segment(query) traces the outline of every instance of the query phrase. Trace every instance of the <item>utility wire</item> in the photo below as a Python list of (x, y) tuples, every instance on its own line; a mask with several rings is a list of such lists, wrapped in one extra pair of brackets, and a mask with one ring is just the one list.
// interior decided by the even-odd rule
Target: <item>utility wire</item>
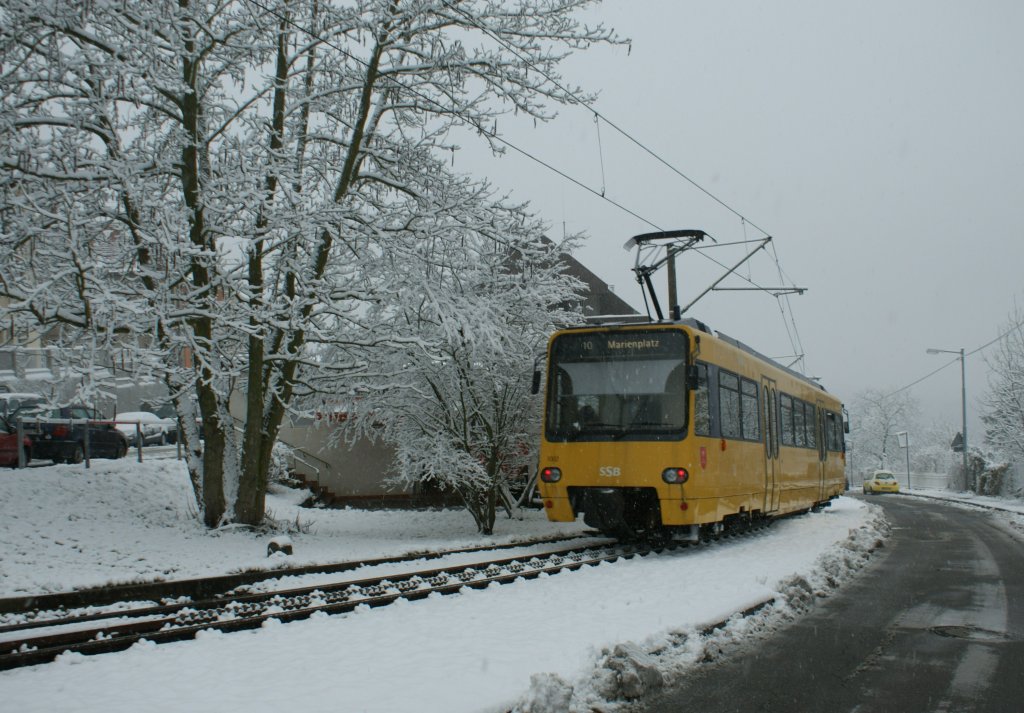
[[(595, 189), (509, 141), (491, 130), (476, 122), (470, 122), (473, 128), (489, 138), (499, 142), (514, 151), (538, 164), (659, 231), (664, 231), (662, 227), (622, 204), (608, 197), (601, 191)], [(328, 39), (302, 26), (278, 11), (265, 5), (259, 0), (249, 0), (249, 2), (273, 17), (331, 48), (365, 67), (369, 67), (369, 63)], [(435, 98), (401, 82), (393, 77), (385, 76), (383, 79), (439, 108), (441, 113), (452, 113), (438, 102)], [(536, 69), (535, 65), (525, 60), (528, 64)]]
[(768, 237), (769, 233), (747, 218), (735, 209), (674, 166), (650, 148), (595, 109), (590, 106), (569, 89), (537, 67), (508, 43), (492, 31), (481, 24), (471, 15), (460, 8), (454, 7), (449, 0), (441, 0), (446, 7), (460, 15), (483, 32), (492, 38), (533, 68), (568, 97), (588, 110), (656, 160), (740, 219), (749, 224), (764, 235)]
[(951, 361), (943, 365), (931, 372), (909, 384), (886, 395), (886, 398), (896, 395), (911, 388), (944, 370), (959, 360), (958, 356)]
[[(951, 366), (961, 359), (955, 356), (952, 360), (909, 384), (894, 391), (886, 396), (894, 396), (915, 386)], [(997, 342), (1003, 339), (1015, 330), (1024, 327), (1024, 322), (1019, 322), (1014, 324), (1007, 330), (995, 338), (981, 346), (964, 353), (964, 360), (967, 357), (983, 351)]]
[[(745, 236), (747, 223), (767, 237), (769, 233), (670, 163), (664, 158), (596, 109), (588, 104), (575, 93), (534, 64), (509, 43), (481, 23), (473, 16), (460, 8), (456, 7), (448, 0), (442, 0), (445, 7), (459, 15), (493, 39), (533, 69), (575, 103), (594, 114), (595, 121), (602, 120), (620, 134), (663, 165), (740, 219), (743, 226)], [(803, 355), (803, 349), (789, 299), (786, 294), (784, 307), (782, 298), (777, 297), (781, 314), (791, 345), (796, 353)], [(784, 274), (773, 243), (774, 260), (781, 280), (785, 283)], [(737, 273), (739, 277), (754, 286), (763, 289), (750, 277), (748, 264), (748, 277)], [(696, 252), (722, 267), (726, 267), (697, 247)], [(603, 157), (602, 153), (602, 185), (604, 172)], [(600, 196), (605, 199), (605, 191), (601, 190)], [(786, 313), (789, 309), (788, 323)], [(599, 125), (598, 135), (600, 143)]]
[[(602, 120), (637, 146), (733, 214), (766, 236), (767, 232), (662, 158), (651, 149), (599, 112), (591, 108), (573, 92), (551, 77), (496, 34), (479, 23), (475, 18), (459, 8), (453, 7), (448, 0), (441, 0), (446, 7), (459, 14), (485, 34), (492, 38), (562, 91), (569, 99), (593, 112), (595, 118)], [(470, 123), (480, 133), (502, 144), (559, 176), (659, 231), (665, 230), (653, 221), (607, 196), (604, 191), (598, 191), (560, 169), (516, 145), (477, 122)], [(257, 0), (248, 0), (252, 4), (284, 23), (335, 50), (352, 60), (368, 68), (368, 62), (321, 35), (300, 25), (287, 16)], [(393, 77), (384, 77), (385, 80), (439, 108), (444, 113), (448, 112), (435, 98), (401, 82)], [(726, 266), (699, 248), (695, 248), (696, 252), (722, 267)], [(743, 279), (758, 289), (764, 289), (754, 281), (739, 275)]]
[[(497, 141), (528, 159), (533, 161), (557, 175), (659, 231), (665, 230), (660, 225), (618, 202), (567, 173), (478, 123), (473, 123), (472, 127), (489, 138)], [(333, 49), (359, 64), (368, 67), (368, 62), (321, 35), (302, 26), (278, 11), (265, 5), (259, 0), (248, 0), (254, 5), (273, 17)], [(561, 90), (576, 103), (589, 109), (586, 103), (531, 62), (513, 47), (492, 32), (478, 23), (474, 17), (457, 8), (453, 7), (445, 0), (444, 5), (461, 15), (486, 34), (496, 40), (503, 46)], [(410, 93), (421, 98), (445, 111), (435, 98), (401, 82), (393, 77), (384, 77), (385, 80)], [(697, 252), (724, 269), (725, 265), (697, 248)], [(604, 117), (595, 111), (595, 117), (600, 118), (624, 135), (628, 135)], [(765, 231), (741, 216), (739, 217), (767, 236)], [(635, 143), (654, 155), (651, 151), (634, 139), (629, 137)], [(762, 289), (760, 285), (748, 279), (749, 284)], [(733, 213), (738, 214), (730, 208)]]

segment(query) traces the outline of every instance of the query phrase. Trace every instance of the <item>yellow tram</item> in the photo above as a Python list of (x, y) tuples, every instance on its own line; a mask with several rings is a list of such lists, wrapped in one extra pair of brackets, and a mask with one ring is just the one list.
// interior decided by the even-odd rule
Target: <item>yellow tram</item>
[(844, 424), (842, 403), (815, 382), (692, 318), (636, 324), (621, 323), (565, 329), (554, 334), (548, 344), (546, 397), (537, 483), (550, 521), (573, 521), (581, 512), (587, 524), (607, 534), (625, 538), (656, 534), (690, 540), (726, 529), (743, 529), (765, 519), (822, 506), (845, 490)]

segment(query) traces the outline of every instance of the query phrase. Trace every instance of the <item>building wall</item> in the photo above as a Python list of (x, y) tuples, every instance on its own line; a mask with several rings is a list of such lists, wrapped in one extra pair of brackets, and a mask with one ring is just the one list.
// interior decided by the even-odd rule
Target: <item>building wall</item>
[(386, 498), (407, 498), (414, 494), (411, 488), (389, 486), (384, 482), (391, 473), (395, 455), (394, 449), (387, 444), (363, 439), (350, 443), (345, 441), (337, 426), (321, 420), (317, 421), (304, 419), (296, 423), (291, 423), (281, 429), (279, 440), (293, 449), (293, 468), (295, 473), (318, 492), (323, 492), (326, 497), (355, 501), (371, 501)]

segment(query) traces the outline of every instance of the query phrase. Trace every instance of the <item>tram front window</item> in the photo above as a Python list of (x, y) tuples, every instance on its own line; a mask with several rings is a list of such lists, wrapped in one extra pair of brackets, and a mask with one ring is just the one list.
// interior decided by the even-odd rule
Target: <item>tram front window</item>
[(552, 349), (546, 431), (549, 440), (617, 440), (678, 439), (684, 436), (687, 421), (686, 375), (687, 336), (680, 330), (633, 330), (626, 332), (565, 333), (556, 339)]

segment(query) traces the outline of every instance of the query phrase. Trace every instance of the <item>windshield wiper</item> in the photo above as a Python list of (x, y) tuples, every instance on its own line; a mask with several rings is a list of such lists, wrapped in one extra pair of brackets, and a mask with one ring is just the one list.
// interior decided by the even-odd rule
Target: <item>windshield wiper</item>
[(585, 424), (577, 426), (574, 425), (572, 430), (565, 433), (569, 440), (576, 440), (584, 435), (610, 435), (617, 439), (621, 437), (625, 430), (620, 424), (593, 422), (589, 422)]
[(622, 427), (620, 432), (616, 434), (615, 440), (619, 440), (628, 435), (660, 433), (671, 433), (679, 430), (679, 427), (669, 424), (658, 422), (642, 422), (638, 421), (630, 423), (629, 427)]

